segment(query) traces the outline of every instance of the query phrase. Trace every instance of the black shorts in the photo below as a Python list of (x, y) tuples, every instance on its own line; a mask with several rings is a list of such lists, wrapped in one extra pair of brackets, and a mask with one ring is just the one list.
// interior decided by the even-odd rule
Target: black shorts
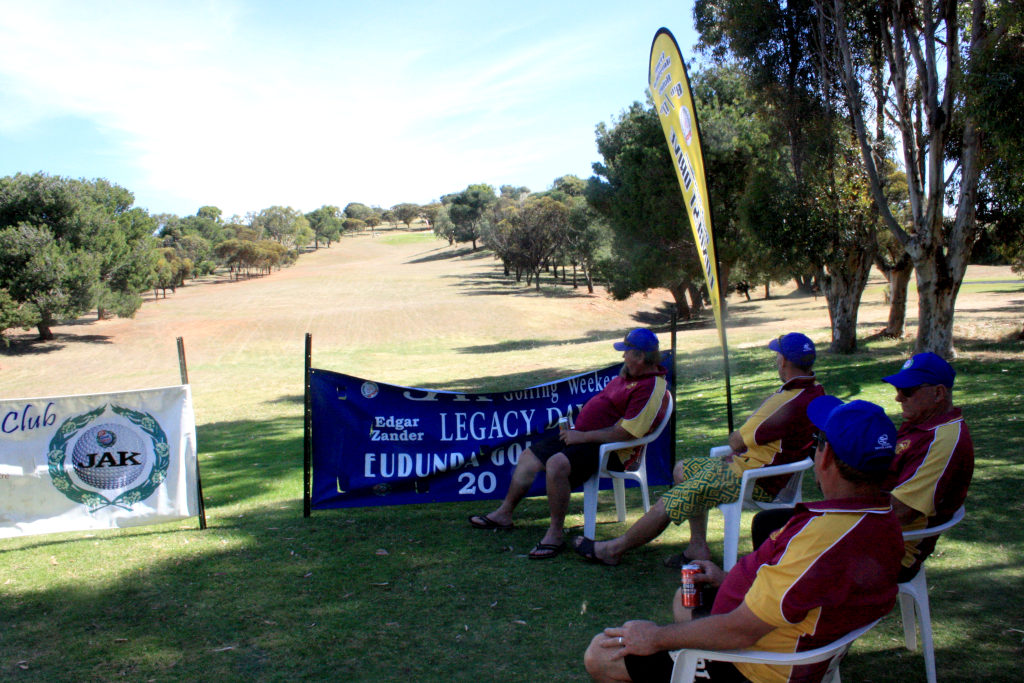
[[(570, 488), (575, 489), (580, 487), (598, 470), (600, 443), (587, 443), (568, 445), (562, 442), (557, 431), (544, 433), (542, 439), (530, 445), (530, 449), (541, 462), (546, 464), (549, 459), (559, 453), (565, 454), (571, 466), (570, 475)], [(610, 457), (608, 467), (612, 470), (622, 470), (621, 463), (617, 457)]]
[[(627, 655), (624, 659), (624, 663), (632, 681), (636, 683), (667, 683), (671, 680), (671, 676), (674, 666), (674, 661), (666, 650), (647, 656)], [(713, 683), (749, 683), (747, 679), (739, 672), (731, 662), (709, 661), (699, 660), (696, 676), (697, 680)]]

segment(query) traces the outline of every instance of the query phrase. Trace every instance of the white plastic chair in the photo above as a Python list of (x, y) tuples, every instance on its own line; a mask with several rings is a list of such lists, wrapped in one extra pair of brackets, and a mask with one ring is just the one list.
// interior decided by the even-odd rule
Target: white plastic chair
[(828, 645), (809, 651), (794, 653), (784, 653), (749, 650), (712, 650), (690, 649), (680, 650), (672, 672), (671, 683), (694, 683), (698, 659), (788, 666), (813, 663), (831, 659), (827, 670), (822, 679), (822, 683), (840, 683), (839, 664), (854, 641), (875, 626), (879, 620), (875, 621), (847, 634)]
[[(928, 683), (936, 683), (936, 673), (927, 584), (925, 574), (925, 566), (922, 564), (918, 572), (910, 581), (898, 584), (899, 596), (906, 647), (913, 651), (917, 646), (917, 624), (920, 624), (922, 647)], [(904, 532), (903, 537), (905, 541), (921, 539), (938, 535), (958, 524), (965, 517), (965, 509), (962, 505), (949, 521), (936, 527)]]
[[(599, 469), (584, 483), (584, 536), (591, 539), (595, 538), (599, 482), (601, 477), (612, 477), (616, 507), (619, 522), (624, 522), (626, 518), (625, 501), (625, 485), (624, 480), (629, 479), (638, 482), (642, 492), (643, 507), (646, 513), (650, 508), (650, 501), (647, 481), (646, 460), (647, 445), (659, 437), (674, 416), (674, 405), (672, 396), (668, 393), (668, 400), (662, 420), (654, 431), (641, 438), (629, 441), (602, 444), (599, 450), (600, 456)], [(616, 471), (607, 469), (608, 458), (619, 449), (642, 448), (637, 467), (631, 471)]]
[[(749, 469), (743, 472), (739, 499), (735, 502), (718, 505), (724, 517), (724, 527), (723, 570), (727, 572), (736, 564), (741, 523), (741, 513), (744, 508), (749, 509), (765, 510), (783, 508), (791, 508), (802, 501), (802, 473), (813, 466), (813, 461), (810, 457), (793, 463)], [(772, 502), (759, 502), (752, 499), (753, 489), (757, 479), (785, 474), (791, 474), (790, 480)], [(723, 457), (733, 452), (729, 446), (720, 446), (711, 449), (710, 453), (712, 457)]]

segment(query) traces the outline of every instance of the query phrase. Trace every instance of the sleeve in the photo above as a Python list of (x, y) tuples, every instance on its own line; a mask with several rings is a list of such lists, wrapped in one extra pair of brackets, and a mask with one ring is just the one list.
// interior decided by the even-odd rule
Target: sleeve
[(740, 428), (740, 433), (748, 449), (752, 449), (758, 446), (780, 440), (789, 433), (792, 421), (802, 412), (806, 414), (796, 400), (800, 394), (800, 390), (786, 390), (774, 394), (764, 401), (761, 405)]
[(937, 427), (925, 448), (923, 457), (909, 459), (907, 468), (899, 474), (896, 486), (891, 491), (892, 496), (904, 504), (929, 517), (936, 515), (936, 500), (940, 496), (939, 487), (944, 475), (949, 468), (960, 439), (962, 421), (958, 421)]
[(652, 429), (662, 406), (667, 388), (667, 383), (664, 377), (656, 376), (649, 392), (639, 388), (631, 393), (625, 416), (618, 423), (635, 438), (639, 438), (649, 433)]

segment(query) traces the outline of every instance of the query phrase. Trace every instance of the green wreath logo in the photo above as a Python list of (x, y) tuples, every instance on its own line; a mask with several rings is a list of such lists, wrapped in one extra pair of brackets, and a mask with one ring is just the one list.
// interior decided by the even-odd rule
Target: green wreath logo
[(54, 486), (71, 500), (86, 505), (92, 513), (109, 506), (130, 510), (132, 505), (150, 496), (166, 478), (170, 457), (166, 435), (153, 417), (146, 413), (115, 405), (109, 405), (112, 412), (126, 419), (146, 433), (151, 440), (155, 459), (148, 477), (137, 485), (110, 499), (97, 492), (78, 486), (70, 477), (65, 467), (68, 454), (67, 444), (83, 429), (104, 413), (108, 406), (104, 406), (68, 419), (60, 425), (49, 445), (48, 468)]

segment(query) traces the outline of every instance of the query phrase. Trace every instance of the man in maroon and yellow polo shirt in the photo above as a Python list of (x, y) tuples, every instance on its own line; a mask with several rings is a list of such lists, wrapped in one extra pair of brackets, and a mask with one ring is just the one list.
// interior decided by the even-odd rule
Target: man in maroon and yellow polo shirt
[[(624, 363), (620, 375), (607, 384), (603, 390), (585, 403), (574, 422), (574, 428), (554, 433), (534, 443), (522, 453), (514, 470), (507, 494), (499, 507), (490, 513), (470, 516), (469, 522), (475, 529), (513, 529), (512, 515), (519, 502), (525, 497), (538, 473), (545, 472), (546, 490), (550, 511), (550, 525), (544, 537), (529, 553), (530, 560), (554, 558), (564, 549), (564, 521), (572, 489), (581, 486), (598, 469), (600, 444), (632, 440), (644, 436), (654, 429), (664, 414), (669, 399), (665, 368), (660, 365), (661, 356), (657, 337), (650, 330), (638, 328), (629, 332), (623, 341), (614, 343), (615, 349), (623, 352)], [(612, 458), (607, 466), (621, 470), (625, 463)]]
[[(596, 635), (584, 656), (587, 669), (595, 681), (670, 681), (676, 650), (686, 648), (719, 649), (752, 649), (779, 652), (801, 652), (823, 646), (887, 614), (894, 607), (903, 543), (899, 524), (881, 487), (894, 455), (896, 429), (880, 407), (860, 400), (845, 404), (833, 396), (821, 396), (809, 404), (807, 413), (820, 432), (813, 471), (826, 500), (798, 505), (791, 520), (726, 574), (709, 561), (699, 561), (703, 571), (694, 580), (719, 586), (709, 617), (693, 619), (692, 610), (682, 607), (678, 590), (674, 599), (675, 623), (661, 626), (649, 621), (631, 621)], [(702, 675), (713, 683), (748, 681), (759, 683), (817, 682), (829, 664), (825, 662), (795, 667), (740, 663), (708, 662)]]
[[(904, 421), (899, 430), (895, 457), (886, 487), (891, 492), (893, 508), (906, 531), (936, 526), (947, 522), (964, 502), (973, 473), (974, 455), (972, 440), (960, 409), (953, 406), (952, 397), (955, 371), (944, 359), (933, 353), (916, 354), (895, 374), (882, 378), (896, 388), (896, 401), (901, 405)], [(918, 571), (922, 562), (933, 552), (938, 536), (907, 542), (900, 581), (909, 581)]]
[[(706, 535), (708, 511), (723, 503), (733, 502), (738, 499), (743, 471), (752, 468), (790, 463), (810, 456), (813, 452), (812, 437), (814, 429), (806, 415), (806, 406), (825, 392), (817, 383), (812, 369), (815, 358), (815, 346), (809, 338), (799, 333), (789, 333), (771, 341), (767, 347), (776, 353), (776, 366), (783, 385), (763, 402), (740, 429), (729, 435), (728, 442), (734, 453), (726, 457), (698, 457), (680, 461), (673, 472), (675, 485), (642, 517), (621, 536), (601, 543), (584, 537), (576, 539), (575, 550), (588, 560), (608, 565), (618, 564), (623, 554), (652, 540), (662, 533), (671, 522), (689, 521), (690, 541), (684, 552), (665, 561), (672, 567), (696, 559), (711, 559)], [(753, 490), (753, 499), (770, 502), (785, 485), (789, 476), (759, 479)]]

